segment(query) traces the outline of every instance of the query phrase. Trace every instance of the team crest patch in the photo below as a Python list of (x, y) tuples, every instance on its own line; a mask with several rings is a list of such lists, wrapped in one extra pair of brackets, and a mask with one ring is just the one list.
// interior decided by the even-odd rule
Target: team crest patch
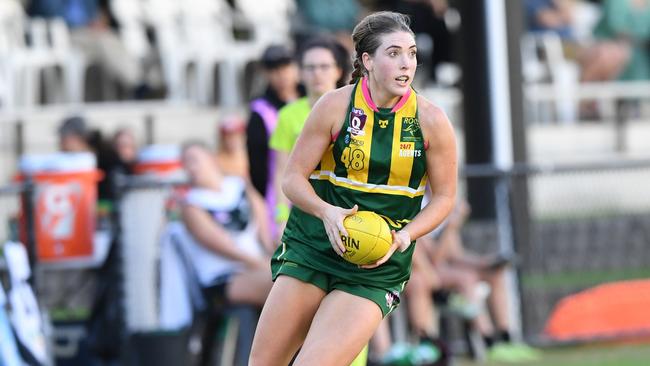
[(391, 292), (387, 292), (385, 296), (386, 302), (387, 307), (390, 308), (397, 305), (399, 302), (399, 293), (395, 291), (389, 291)]
[(349, 118), (349, 126), (347, 130), (351, 135), (355, 136), (359, 135), (360, 136), (365, 135), (365, 131), (363, 129), (366, 123), (367, 117), (362, 109), (352, 108)]
[(404, 117), (402, 120), (402, 128), (400, 137), (400, 141), (411, 142), (422, 141), (421, 131), (419, 121), (417, 117)]

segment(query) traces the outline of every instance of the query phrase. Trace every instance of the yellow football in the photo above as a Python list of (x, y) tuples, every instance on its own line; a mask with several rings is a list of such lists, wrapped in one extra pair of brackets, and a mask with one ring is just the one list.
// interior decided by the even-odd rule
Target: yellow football
[(392, 243), (392, 236), (388, 224), (382, 217), (375, 213), (370, 211), (358, 211), (358, 212), (345, 218), (343, 224), (347, 231), (348, 236), (341, 235), (341, 239), (346, 251), (343, 255), (344, 259), (352, 263), (360, 265), (370, 264), (374, 263), (385, 255), (388, 251)]

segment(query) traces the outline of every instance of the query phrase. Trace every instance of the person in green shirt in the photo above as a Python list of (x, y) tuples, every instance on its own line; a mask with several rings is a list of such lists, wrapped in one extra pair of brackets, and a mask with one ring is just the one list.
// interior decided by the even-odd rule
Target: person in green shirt
[(276, 209), (276, 220), (281, 234), (289, 214), (289, 202), (281, 190), (280, 184), (288, 156), (296, 141), (313, 106), (320, 97), (328, 92), (344, 85), (349, 76), (349, 56), (345, 48), (334, 39), (323, 37), (319, 37), (308, 41), (300, 52), (299, 60), (301, 72), (301, 78), (306, 90), (306, 96), (286, 105), (279, 110), (277, 126), (270, 138), (269, 146), (276, 151), (276, 159), (275, 182), (277, 202)]
[(629, 48), (629, 59), (618, 76), (619, 80), (650, 80), (650, 0), (605, 0), (602, 5), (602, 16), (594, 31), (594, 35), (601, 40), (612, 41), (625, 45)]

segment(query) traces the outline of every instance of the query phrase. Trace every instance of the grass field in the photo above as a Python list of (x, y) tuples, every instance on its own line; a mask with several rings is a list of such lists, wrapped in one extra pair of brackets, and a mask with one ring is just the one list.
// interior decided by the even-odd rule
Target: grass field
[[(521, 365), (534, 366), (646, 366), (650, 366), (650, 343), (644, 344), (629, 344), (623, 345), (601, 344), (570, 347), (554, 348), (542, 349), (543, 356), (540, 360), (533, 362), (520, 363)], [(459, 358), (455, 364), (458, 366), (469, 366), (473, 365), (490, 366), (513, 365), (512, 363), (497, 363), (488, 361), (484, 363), (478, 363), (470, 360)]]

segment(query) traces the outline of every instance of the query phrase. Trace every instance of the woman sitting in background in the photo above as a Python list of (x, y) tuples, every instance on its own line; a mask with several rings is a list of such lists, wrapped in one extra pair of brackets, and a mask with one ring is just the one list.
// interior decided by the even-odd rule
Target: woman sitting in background
[(269, 254), (273, 249), (267, 227), (264, 202), (257, 192), (243, 178), (236, 176), (224, 175), (208, 148), (199, 143), (187, 143), (182, 150), (182, 164), (188, 175), (191, 187), (182, 205), (182, 220), (188, 232), (198, 245), (188, 246), (202, 286), (221, 287), (229, 302), (263, 305), (272, 283), (269, 274)]

